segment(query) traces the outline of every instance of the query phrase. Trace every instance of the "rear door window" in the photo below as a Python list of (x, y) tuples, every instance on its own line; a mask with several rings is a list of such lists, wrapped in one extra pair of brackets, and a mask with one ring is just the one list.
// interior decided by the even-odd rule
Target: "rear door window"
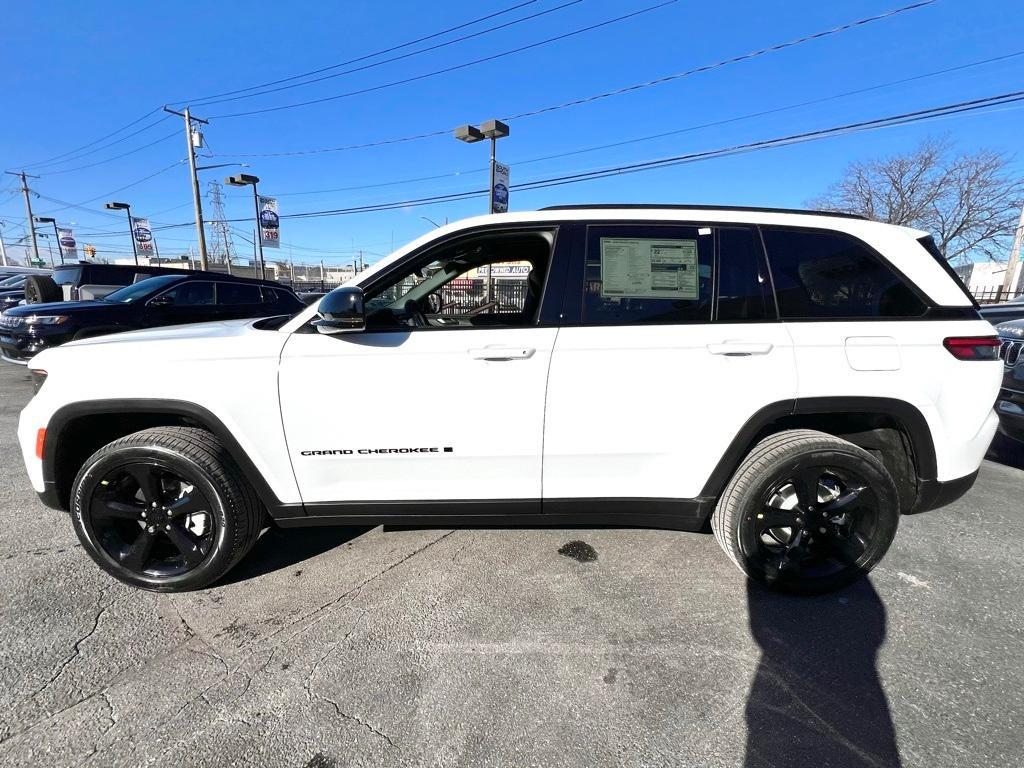
[(781, 317), (785, 319), (819, 319), (894, 318), (921, 316), (926, 310), (925, 304), (892, 268), (887, 265), (861, 241), (844, 233), (766, 227), (762, 230)]
[(709, 321), (711, 317), (714, 244), (713, 231), (710, 227), (647, 225), (595, 225), (588, 228), (583, 289), (582, 323), (586, 325), (661, 324)]
[(257, 304), (261, 303), (261, 295), (259, 286), (255, 285), (228, 283), (218, 283), (217, 288), (217, 303), (221, 305), (236, 305)]

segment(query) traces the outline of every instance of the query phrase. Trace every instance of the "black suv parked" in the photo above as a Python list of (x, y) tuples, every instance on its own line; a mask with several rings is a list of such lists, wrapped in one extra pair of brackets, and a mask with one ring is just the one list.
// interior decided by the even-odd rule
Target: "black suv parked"
[(1024, 442), (1024, 319), (1001, 323), (995, 327), (1001, 340), (1000, 356), (1004, 363), (1004, 377), (996, 405), (996, 410), (1000, 419), (1000, 431), (1010, 438)]
[(202, 272), (177, 272), (148, 278), (110, 293), (102, 299), (87, 301), (64, 301), (45, 304), (29, 304), (8, 309), (0, 317), (0, 357), (9, 362), (24, 363), (44, 349), (77, 339), (137, 329), (199, 322), (293, 314), (305, 306), (290, 289), (270, 282)]
[(193, 272), (179, 268), (139, 265), (117, 265), (80, 262), (59, 265), (51, 275), (30, 275), (24, 286), (26, 304), (40, 304), (64, 300), (99, 299), (123, 286), (130, 285), (151, 276), (168, 274), (179, 275)]

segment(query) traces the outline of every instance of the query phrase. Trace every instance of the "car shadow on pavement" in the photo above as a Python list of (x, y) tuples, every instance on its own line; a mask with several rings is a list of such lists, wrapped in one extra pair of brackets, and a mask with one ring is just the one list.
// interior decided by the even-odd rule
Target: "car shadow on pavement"
[(265, 575), (280, 570), (289, 568), (339, 546), (366, 533), (372, 527), (339, 527), (330, 526), (284, 530), (272, 527), (265, 530), (248, 555), (217, 584), (224, 585), (235, 583)]
[(773, 593), (749, 581), (748, 598), (751, 633), (763, 652), (746, 704), (747, 738), (745, 768), (790, 768), (814, 766), (882, 766), (895, 768), (901, 765), (890, 710), (876, 670), (876, 655), (886, 635), (886, 613), (883, 603), (867, 578), (850, 587), (822, 597), (794, 597)]

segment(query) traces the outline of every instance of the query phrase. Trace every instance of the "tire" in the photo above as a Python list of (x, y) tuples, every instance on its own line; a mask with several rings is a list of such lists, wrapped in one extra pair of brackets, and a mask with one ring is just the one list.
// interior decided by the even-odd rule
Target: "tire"
[(26, 279), (24, 290), (26, 304), (33, 304), (58, 302), (63, 300), (63, 291), (48, 275), (31, 275)]
[(71, 514), (76, 534), (89, 555), (102, 568), (122, 582), (150, 591), (173, 592), (203, 588), (219, 579), (249, 552), (264, 525), (265, 511), (230, 455), (211, 432), (194, 427), (158, 427), (137, 432), (108, 444), (89, 457), (80, 470), (71, 489)]
[(769, 436), (756, 445), (739, 466), (719, 500), (711, 521), (715, 538), (734, 564), (748, 577), (771, 588), (797, 594), (822, 594), (852, 583), (870, 571), (884, 556), (895, 536), (899, 518), (899, 504), (896, 486), (881, 461), (856, 445), (827, 434), (810, 430), (791, 430)]

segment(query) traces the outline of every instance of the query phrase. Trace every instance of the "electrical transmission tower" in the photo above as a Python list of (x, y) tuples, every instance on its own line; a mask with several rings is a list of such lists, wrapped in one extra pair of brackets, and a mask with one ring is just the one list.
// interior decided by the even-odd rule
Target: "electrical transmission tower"
[(223, 201), (221, 183), (211, 180), (208, 184), (208, 194), (212, 211), (212, 216), (209, 224), (213, 235), (210, 256), (211, 260), (218, 263), (231, 263), (235, 258), (234, 248), (229, 225), (226, 219)]

